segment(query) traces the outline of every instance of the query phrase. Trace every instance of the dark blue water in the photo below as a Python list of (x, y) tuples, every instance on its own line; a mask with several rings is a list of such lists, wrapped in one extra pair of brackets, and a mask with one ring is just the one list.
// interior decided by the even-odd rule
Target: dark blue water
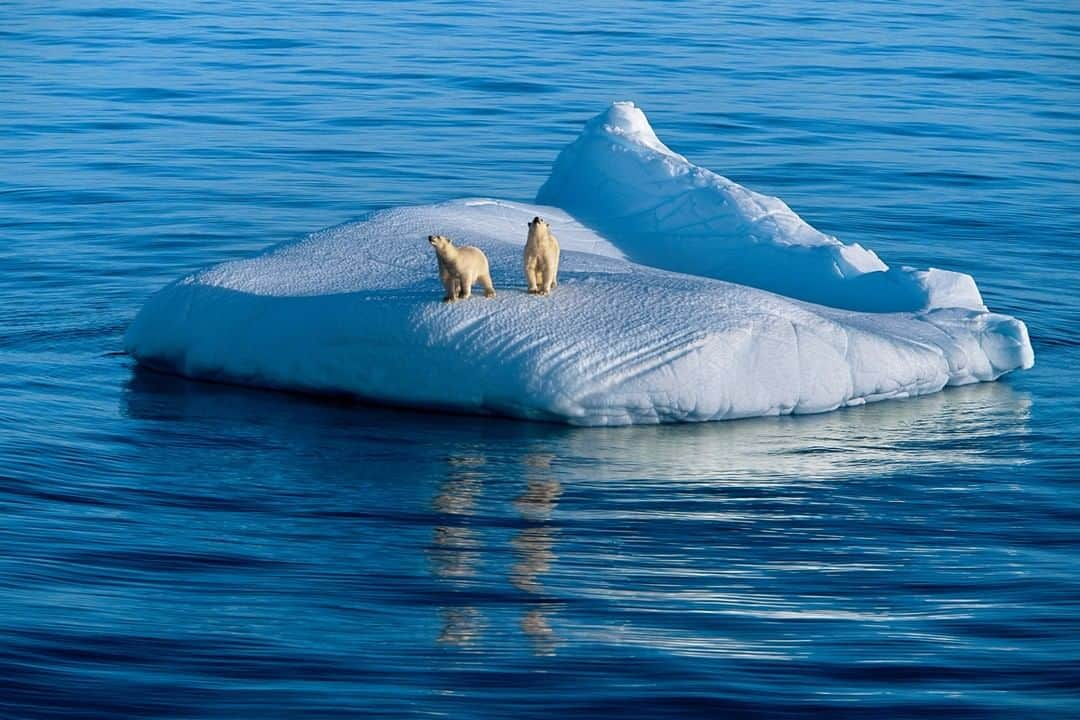
[[(1074, 717), (1080, 714), (1080, 350), (1080, 187), (1080, 14), (1074, 2), (839, 3), (589, 2), (355, 2), (109, 3), (92, 1), (0, 4), (0, 717), (20, 718), (537, 717)], [(559, 149), (613, 99), (635, 100), (671, 148), (756, 190), (780, 196), (818, 228), (874, 249), (891, 264), (933, 265), (975, 274), (990, 306), (1028, 321), (1039, 364), (999, 383), (817, 416), (676, 427), (593, 430), (385, 410), (194, 382), (142, 371), (118, 351), (125, 326), (151, 292), (183, 273), (388, 206), (477, 194), (531, 200)]]

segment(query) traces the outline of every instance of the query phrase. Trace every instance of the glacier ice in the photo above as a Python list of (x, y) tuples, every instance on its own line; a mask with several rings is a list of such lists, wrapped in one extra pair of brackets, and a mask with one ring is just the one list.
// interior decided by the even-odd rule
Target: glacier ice
[[(823, 411), (871, 401), (932, 393), (946, 386), (988, 381), (1034, 362), (1024, 323), (986, 310), (970, 276), (938, 270), (890, 270), (873, 252), (819, 233), (783, 204), (693, 165), (664, 146), (632, 103), (617, 103), (596, 119), (560, 157), (538, 197), (549, 206), (482, 198), (388, 209), (245, 259), (222, 263), (176, 281), (149, 298), (128, 329), (124, 346), (140, 363), (193, 377), (291, 390), (349, 395), (392, 404), (593, 425), (697, 421)], [(444, 305), (434, 256), (425, 238), (434, 232), (485, 250), (499, 296)], [(558, 289), (548, 298), (526, 295), (520, 262), (528, 222), (535, 214), (547, 218), (563, 249)]]

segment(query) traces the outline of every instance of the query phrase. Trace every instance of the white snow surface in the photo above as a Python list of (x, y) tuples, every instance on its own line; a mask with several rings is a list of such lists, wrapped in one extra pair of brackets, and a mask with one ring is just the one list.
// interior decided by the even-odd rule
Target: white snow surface
[[(992, 380), (1034, 362), (1027, 329), (1018, 319), (985, 311), (969, 276), (941, 272), (877, 272), (883, 265), (873, 253), (818, 233), (778, 200), (761, 196), (693, 166), (664, 147), (632, 104), (618, 104), (588, 126), (580, 139), (564, 152), (541, 196), (559, 201), (603, 230), (591, 229), (560, 208), (481, 198), (385, 210), (246, 259), (223, 263), (181, 279), (152, 295), (126, 332), (125, 347), (140, 363), (193, 377), (298, 391), (341, 394), (392, 404), (592, 425), (700, 421), (792, 413), (814, 413), (871, 401), (933, 393), (945, 386)], [(860, 292), (881, 294), (865, 309), (873, 309), (916, 285), (925, 291), (923, 305), (913, 311), (881, 313), (818, 305), (713, 277), (721, 266), (693, 260), (706, 237), (659, 230), (678, 212), (699, 212), (725, 193), (732, 211), (717, 218), (701, 217), (702, 226), (731, 228), (718, 244), (739, 243), (738, 234), (753, 227), (775, 258), (789, 252), (805, 254), (790, 264), (801, 268), (800, 289), (837, 285), (841, 299), (855, 300), (842, 283), (890, 273), (900, 289), (879, 282)], [(498, 294), (445, 305), (428, 234), (448, 234), (458, 245), (476, 245), (487, 254)], [(548, 220), (563, 249), (558, 286), (549, 297), (527, 295), (521, 265), (528, 222), (537, 214)], [(631, 262), (649, 241), (662, 246), (680, 273)], [(652, 184), (656, 194), (650, 204), (643, 173), (665, 164), (675, 173)], [(750, 220), (741, 211), (754, 203), (770, 208), (772, 220)], [(703, 177), (700, 187), (686, 189), (687, 174)], [(600, 182), (591, 188), (583, 152)], [(651, 219), (652, 230), (637, 232), (643, 218)], [(936, 307), (933, 298), (946, 298), (954, 307)]]
[(857, 244), (846, 244), (809, 226), (780, 199), (759, 194), (709, 170), (697, 166), (665, 146), (656, 135), (642, 111), (629, 102), (619, 102), (588, 122), (580, 136), (560, 153), (551, 174), (538, 193), (537, 202), (561, 207), (608, 237), (633, 261), (656, 267), (722, 279), (829, 306), (874, 312), (915, 311), (949, 307), (987, 310), (974, 281), (969, 275), (942, 270), (891, 269), (873, 252)]

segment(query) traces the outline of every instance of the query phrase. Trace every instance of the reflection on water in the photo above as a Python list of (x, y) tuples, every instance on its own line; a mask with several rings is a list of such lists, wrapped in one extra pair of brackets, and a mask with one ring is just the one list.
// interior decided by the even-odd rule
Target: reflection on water
[(438, 643), (460, 646), (469, 646), (476, 642), (481, 635), (483, 619), (478, 610), (470, 605), (460, 607), (439, 607), (442, 627), (437, 638)]
[[(543, 594), (541, 576), (550, 571), (557, 557), (553, 549), (559, 529), (551, 524), (551, 517), (561, 495), (562, 486), (552, 473), (553, 453), (529, 453), (523, 458), (525, 469), (525, 488), (512, 504), (527, 525), (511, 541), (516, 560), (510, 571), (510, 582), (517, 589), (535, 596)], [(551, 655), (555, 653), (557, 638), (551, 626), (551, 620), (556, 608), (549, 604), (540, 604), (526, 611), (520, 621), (521, 631), (531, 639), (534, 653), (538, 655)]]
[[(935, 466), (962, 467), (1024, 462), (1031, 405), (1030, 396), (1003, 383), (989, 383), (950, 389), (924, 397), (874, 403), (818, 415), (759, 418), (729, 422), (663, 427), (599, 428), (567, 437), (568, 453), (601, 464), (610, 477), (631, 476), (648, 466), (651, 475), (669, 478), (769, 483), (841, 477), (856, 472), (897, 473), (914, 466), (924, 469)], [(989, 452), (988, 440), (1009, 441), (1011, 452), (1005, 455)]]
[[(474, 515), (478, 497), (482, 491), (482, 477), (479, 470), (485, 463), (484, 457), (467, 455), (447, 457), (448, 474), (431, 503), (441, 522), (434, 527), (432, 545), (429, 551), (432, 572), (438, 578), (447, 582), (449, 594), (468, 588), (468, 579), (476, 576), (482, 550), (482, 541), (477, 532), (466, 524), (470, 516)], [(438, 642), (456, 645), (470, 645), (478, 639), (483, 618), (479, 610), (471, 605), (443, 606), (438, 609), (442, 619), (442, 628), (438, 637)]]
[[(478, 573), (486, 543), (469, 523), (478, 513), (478, 500), (483, 490), (486, 459), (479, 454), (459, 455), (446, 458), (446, 475), (431, 504), (438, 517), (428, 554), (433, 575), (445, 584), (447, 598), (469, 597), (470, 582)], [(553, 550), (557, 529), (551, 525), (551, 516), (561, 493), (561, 486), (551, 473), (551, 465), (555, 457), (553, 453), (528, 453), (522, 460), (524, 489), (510, 504), (524, 525), (509, 541), (515, 559), (508, 572), (510, 585), (535, 597), (542, 592), (540, 576), (549, 571), (556, 556)], [(437, 642), (468, 647), (479, 641), (487, 621), (480, 609), (473, 604), (465, 602), (458, 605), (443, 605), (437, 609), (442, 621)], [(530, 639), (535, 655), (554, 654), (557, 641), (550, 623), (554, 608), (549, 604), (533, 605), (526, 605), (519, 623), (520, 631)], [(513, 483), (519, 480), (515, 477), (500, 476), (498, 482)], [(501, 633), (507, 628), (494, 628)]]
[[(79, 454), (49, 456), (72, 470), (37, 483), (16, 455), (8, 465), (26, 485), (8, 488), (10, 536), (60, 536), (63, 543), (7, 543), (5, 556), (20, 577), (40, 578), (5, 607), (10, 618), (40, 618), (51, 589), (79, 583), (92, 589), (73, 601), (64, 623), (107, 632), (154, 611), (170, 623), (137, 628), (143, 636), (203, 639), (175, 650), (180, 662), (210, 676), (221, 668), (196, 651), (234, 637), (246, 650), (224, 651), (228, 668), (249, 668), (271, 656), (284, 667), (317, 658), (331, 679), (385, 673), (397, 682), (426, 663), (449, 691), (545, 677), (570, 685), (589, 671), (607, 694), (647, 685), (667, 673), (688, 679), (690, 695), (718, 686), (753, 689), (763, 674), (805, 696), (824, 686), (844, 700), (882, 691), (911, 658), (929, 676), (943, 667), (975, 668), (988, 687), (1011, 679), (995, 648), (1013, 647), (1019, 673), (1042, 653), (1068, 650), (1044, 628), (1077, 591), (1067, 552), (1058, 552), (1075, 494), (1041, 471), (1026, 444), (1047, 441), (1046, 409), (1006, 383), (956, 389), (922, 399), (882, 403), (820, 416), (605, 430), (399, 411), (190, 381), (135, 369), (123, 388), (115, 421), (80, 430)], [(878, 668), (878, 674), (836, 676), (837, 667)], [(58, 630), (55, 647), (78, 647), (79, 638)]]
[[(921, 399), (880, 403), (824, 415), (661, 427), (584, 429), (492, 419), (403, 412), (201, 383), (135, 370), (124, 394), (123, 411), (132, 422), (141, 463), (157, 468), (153, 497), (175, 504), (210, 495), (220, 507), (247, 507), (255, 496), (268, 507), (280, 495), (282, 522), (302, 524), (295, 534), (316, 546), (299, 561), (315, 575), (329, 573), (318, 557), (350, 557), (340, 571), (406, 578), (383, 600), (377, 583), (341, 602), (392, 614), (415, 603), (427, 643), (469, 652), (572, 659), (602, 649), (616, 657), (639, 652), (721, 662), (808, 662), (822, 646), (842, 655), (853, 642), (855, 661), (878, 660), (866, 638), (925, 653), (929, 637), (963, 637), (955, 623), (974, 623), (982, 611), (970, 596), (989, 577), (1003, 589), (997, 608), (1014, 598), (1003, 533), (1012, 533), (1016, 486), (1011, 480), (990, 492), (990, 473), (1025, 468), (1030, 431), (1030, 397), (1003, 384), (959, 388)], [(239, 552), (253, 526), (241, 515), (230, 534), (230, 552)], [(164, 494), (177, 467), (183, 467), (183, 493)], [(987, 523), (977, 525), (955, 513), (978, 513)], [(189, 436), (214, 447), (184, 449)]]
[[(581, 429), (500, 419), (461, 417), (373, 408), (349, 403), (191, 381), (135, 367), (123, 393), (122, 411), (129, 417), (156, 420), (193, 419), (221, 424), (255, 425), (264, 432), (285, 437), (307, 435), (309, 441), (324, 444), (317, 459), (334, 466), (334, 456), (355, 451), (328, 443), (349, 427), (354, 433), (413, 445), (439, 443), (449, 448), (448, 478), (463, 485), (440, 495), (449, 515), (468, 515), (467, 509), (455, 514), (452, 504), (474, 500), (485, 459), (482, 453), (458, 452), (461, 439), (488, 453), (522, 455), (513, 450), (541, 445), (557, 449), (560, 458), (578, 468), (595, 468), (597, 478), (637, 477), (647, 467), (649, 475), (674, 479), (729, 480), (764, 483), (831, 478), (871, 469), (877, 473), (896, 473), (912, 467), (975, 467), (1026, 462), (1031, 410), (1031, 396), (1001, 381), (949, 389), (926, 397), (880, 402), (818, 415), (773, 417), (700, 424)], [(520, 460), (536, 478), (544, 460)], [(306, 456), (288, 462), (313, 460)], [(427, 440), (410, 437), (416, 432)]]
[(475, 577), (479, 555), (479, 543), (475, 531), (466, 527), (439, 526), (434, 529), (433, 548), (430, 554), (433, 572), (440, 578), (452, 579)]
[(511, 542), (518, 560), (511, 569), (510, 582), (521, 591), (535, 594), (541, 591), (539, 577), (550, 570), (550, 564), (556, 558), (552, 550), (556, 529), (546, 525), (524, 528)]

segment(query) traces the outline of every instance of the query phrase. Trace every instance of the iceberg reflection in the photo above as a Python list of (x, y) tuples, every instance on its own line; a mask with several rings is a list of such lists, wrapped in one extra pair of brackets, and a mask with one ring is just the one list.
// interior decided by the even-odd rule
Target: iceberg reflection
[[(133, 420), (129, 446), (156, 475), (133, 479), (141, 502), (186, 503), (211, 497), (219, 515), (209, 520), (215, 541), (230, 527), (229, 542), (260, 542), (263, 523), (252, 523), (243, 508), (276, 508), (306, 543), (292, 561), (299, 572), (337, 580), (349, 591), (342, 603), (361, 608), (388, 594), (426, 619), (423, 637), (433, 644), (492, 652), (569, 655), (580, 644), (639, 644), (671, 654), (775, 659), (800, 656), (803, 650), (774, 634), (777, 622), (908, 624), (911, 633), (928, 632), (920, 623), (961, 621), (971, 567), (981, 567), (966, 538), (944, 536), (954, 502), (971, 502), (970, 488), (995, 473), (1030, 461), (1032, 398), (1004, 383), (973, 385), (899, 403), (880, 403), (822, 415), (755, 419), (711, 424), (582, 429), (496, 419), (403, 412), (190, 381), (137, 370), (125, 390), (120, 410)], [(882, 605), (868, 589), (887, 583), (917, 583), (922, 574), (945, 571), (960, 584), (940, 597), (901, 592)], [(982, 495), (990, 511), (1011, 515), (1006, 496)], [(889, 533), (865, 533), (870, 518)], [(319, 558), (353, 558), (329, 568)], [(355, 575), (364, 578), (362, 594), (353, 593)], [(184, 468), (182, 484), (171, 480), (178, 466)], [(837, 628), (828, 626), (819, 637), (832, 638)], [(199, 439), (180, 446), (175, 437)]]
[(1029, 433), (1030, 395), (1013, 390), (1006, 382), (966, 386), (900, 402), (874, 403), (821, 415), (776, 417), (672, 427), (599, 428), (567, 435), (568, 455), (600, 464), (598, 475), (610, 477), (640, 476), (642, 466), (649, 467), (651, 477), (711, 480), (727, 479), (771, 483), (794, 479), (833, 478), (871, 469), (875, 473), (899, 472), (916, 467), (1025, 463), (1023, 448)]
[[(274, 463), (273, 475), (285, 474), (292, 468), (308, 477), (333, 478), (352, 471), (352, 456), (365, 450), (352, 441), (376, 431), (382, 442), (407, 443), (417, 454), (425, 451), (415, 438), (436, 439), (456, 448), (464, 442), (488, 455), (520, 461), (539, 446), (559, 457), (562, 469), (587, 470), (594, 477), (660, 477), (674, 479), (755, 479), (763, 483), (782, 478), (833, 478), (872, 468), (876, 472), (902, 472), (905, 468), (944, 465), (973, 465), (1025, 463), (1031, 411), (1031, 395), (1014, 389), (1006, 382), (973, 384), (899, 402), (880, 402), (818, 415), (767, 417), (717, 423), (577, 429), (557, 425), (380, 409), (345, 401), (326, 401), (238, 387), (192, 381), (135, 367), (122, 395), (121, 412), (129, 417), (181, 426), (208, 425), (219, 435), (223, 426), (242, 428), (246, 437), (262, 435), (266, 442), (308, 445), (318, 452), (280, 455), (253, 454), (243, 459), (251, 465)], [(479, 468), (459, 457), (451, 463), (451, 477), (461, 486), (441, 499), (450, 514), (454, 503), (468, 502), (478, 492)], [(146, 434), (141, 442), (146, 452), (153, 452), (158, 426), (152, 423), (135, 429)], [(174, 458), (162, 456), (162, 463), (170, 467)]]

